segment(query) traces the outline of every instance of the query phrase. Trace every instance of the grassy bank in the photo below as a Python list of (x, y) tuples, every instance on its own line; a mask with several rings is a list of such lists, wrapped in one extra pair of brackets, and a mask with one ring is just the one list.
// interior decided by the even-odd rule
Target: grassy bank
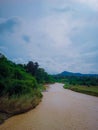
[(65, 89), (69, 89), (74, 91), (86, 94), (94, 96), (97, 96), (98, 98), (98, 86), (91, 86), (89, 87), (85, 86), (75, 85), (65, 84), (64, 87)]
[(23, 113), (31, 109), (36, 107), (39, 103), (41, 101), (42, 95), (39, 91), (38, 93), (38, 90), (34, 90), (32, 94), (28, 94), (19, 96), (13, 96), (9, 98), (8, 96), (4, 97), (1, 97), (0, 100), (0, 123), (3, 123), (5, 119), (6, 119), (14, 115), (18, 114)]

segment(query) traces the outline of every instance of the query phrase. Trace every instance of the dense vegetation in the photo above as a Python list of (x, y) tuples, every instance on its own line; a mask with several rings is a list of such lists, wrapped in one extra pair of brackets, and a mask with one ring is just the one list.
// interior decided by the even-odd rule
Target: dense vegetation
[(30, 73), (33, 77), (34, 76), (38, 83), (50, 83), (54, 82), (54, 81), (53, 77), (46, 72), (45, 71), (43, 68), (39, 68), (39, 65), (36, 61), (35, 63), (31, 61), (29, 61), (27, 65), (24, 65), (24, 70), (25, 68), (26, 72)]
[(61, 82), (65, 84), (64, 87), (66, 89), (70, 89), (74, 91), (83, 93), (95, 96), (98, 96), (98, 76), (61, 76), (55, 75), (54, 77), (57, 82)]
[(42, 97), (41, 90), (44, 89), (43, 84), (46, 83), (53, 82), (53, 80), (51, 76), (47, 74), (43, 68), (39, 68), (39, 66), (37, 62), (33, 63), (32, 61), (28, 62), (29, 63), (24, 65), (20, 64), (16, 64), (6, 58), (4, 55), (0, 54), (0, 110), (1, 114), (0, 115), (0, 119), (2, 119), (2, 113), (7, 113), (8, 117), (10, 114), (10, 116), (15, 114), (24, 112), (36, 106), (40, 101)]
[(98, 76), (60, 76), (56, 75), (55, 77), (54, 75), (55, 80), (59, 82), (67, 83), (71, 85), (84, 85), (89, 87), (90, 86), (98, 86)]

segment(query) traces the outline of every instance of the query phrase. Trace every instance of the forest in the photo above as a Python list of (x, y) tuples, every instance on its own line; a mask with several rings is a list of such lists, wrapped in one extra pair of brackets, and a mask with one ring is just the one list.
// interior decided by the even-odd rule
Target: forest
[(35, 88), (35, 90), (39, 88), (40, 84), (47, 83), (49, 83), (53, 81), (51, 76), (46, 72), (45, 71), (43, 68), (39, 68), (39, 64), (36, 62), (30, 61), (26, 64), (16, 64), (6, 58), (4, 55), (0, 54), (0, 96), (6, 95), (9, 96), (18, 95), (18, 96), (22, 94), (31, 93)]

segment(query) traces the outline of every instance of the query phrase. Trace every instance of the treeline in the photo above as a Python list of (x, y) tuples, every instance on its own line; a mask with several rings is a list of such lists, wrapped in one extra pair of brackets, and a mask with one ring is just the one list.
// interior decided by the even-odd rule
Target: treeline
[(32, 89), (37, 88), (37, 83), (34, 77), (32, 77), (28, 74), (26, 72), (24, 69), (25, 68), (23, 68), (8, 60), (7, 59), (4, 55), (0, 54), (0, 96), (3, 96), (8, 95), (6, 96), (18, 95), (18, 96), (22, 94), (31, 93), (32, 91)]
[(23, 65), (21, 64), (16, 64), (11, 61), (8, 60), (4, 55), (0, 54), (0, 96), (6, 95), (10, 96), (15, 95), (19, 95), (24, 94), (31, 93), (33, 89), (35, 89), (39, 88), (40, 85), (38, 84), (42, 83), (46, 83), (53, 82), (53, 80), (51, 76), (47, 74), (43, 68), (39, 68), (39, 66), (37, 62), (33, 63), (35, 62), (29, 61), (28, 64)]
[(84, 85), (89, 87), (90, 86), (98, 86), (98, 76), (61, 76), (55, 75), (54, 77), (56, 81), (64, 83), (67, 83), (71, 85)]
[(45, 89), (44, 84), (46, 83), (50, 83), (54, 82), (53, 78), (42, 68), (40, 68), (38, 63), (36, 62), (30, 61), (26, 64), (17, 64), (7, 59), (4, 55), (0, 53), (0, 123), (10, 116), (27, 111), (30, 109), (34, 108), (41, 100), (42, 96), (41, 91)]
[(36, 78), (34, 79), (36, 79), (38, 83), (50, 83), (54, 82), (54, 81), (53, 77), (46, 72), (45, 71), (43, 68), (40, 68), (38, 63), (37, 62), (29, 61), (28, 63), (23, 65), (21, 64), (18, 65), (22, 67), (26, 70), (26, 72), (30, 74), (34, 77)]

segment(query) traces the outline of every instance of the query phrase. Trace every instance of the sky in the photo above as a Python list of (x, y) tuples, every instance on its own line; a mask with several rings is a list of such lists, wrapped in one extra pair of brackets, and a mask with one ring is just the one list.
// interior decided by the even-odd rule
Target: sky
[(51, 74), (55, 74), (59, 73), (63, 71), (67, 71), (85, 73), (94, 73), (98, 74), (98, 0), (0, 0), (0, 52), (2, 53), (14, 62), (19, 63), (26, 63), (29, 61), (39, 62), (40, 67), (44, 68), (47, 72)]

